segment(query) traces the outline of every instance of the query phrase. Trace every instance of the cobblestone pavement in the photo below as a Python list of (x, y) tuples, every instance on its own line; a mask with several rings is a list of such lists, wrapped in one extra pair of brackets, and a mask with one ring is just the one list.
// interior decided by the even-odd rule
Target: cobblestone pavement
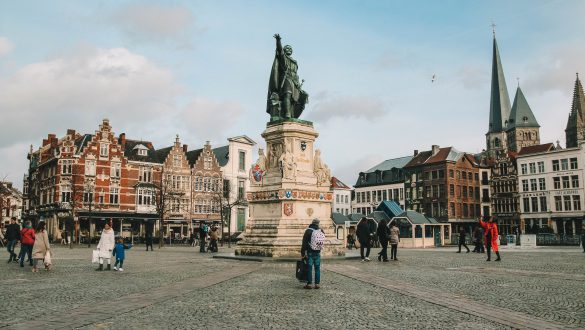
[[(429, 328), (480, 329), (565, 327), (585, 328), (585, 254), (576, 249), (539, 249), (532, 251), (502, 251), (502, 262), (485, 262), (485, 255), (470, 253), (456, 254), (453, 248), (422, 250), (399, 250), (399, 261), (386, 263), (339, 259), (323, 261), (321, 290), (304, 290), (294, 276), (294, 264), (284, 262), (259, 262), (213, 259), (210, 254), (199, 254), (196, 248), (168, 247), (146, 253), (140, 245), (128, 251), (123, 272), (96, 272), (90, 262), (91, 250), (86, 248), (55, 248), (55, 268), (49, 272), (30, 273), (30, 267), (21, 268), (16, 264), (0, 263), (0, 328), (74, 328), (97, 329), (228, 328), (373, 328), (384, 327), (425, 329)], [(4, 249), (0, 257), (8, 257)]]

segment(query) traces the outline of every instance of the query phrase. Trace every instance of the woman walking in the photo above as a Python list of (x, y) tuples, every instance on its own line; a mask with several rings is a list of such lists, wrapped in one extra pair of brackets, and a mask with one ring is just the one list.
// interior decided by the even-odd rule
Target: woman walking
[(33, 250), (33, 246), (35, 242), (35, 231), (36, 230), (32, 229), (31, 221), (26, 221), (25, 226), (21, 231), (21, 242), (20, 263), (20, 267), (24, 267), (25, 256), (28, 255), (28, 261), (32, 267), (33, 262), (32, 255)]
[[(51, 251), (49, 241), (48, 234), (45, 228), (46, 225), (44, 221), (38, 223), (35, 234), (35, 239), (32, 251), (33, 259), (33, 265), (32, 272), (38, 272), (38, 261), (43, 260), (47, 257), (51, 258), (50, 257)], [(50, 262), (45, 262), (45, 268), (47, 271), (50, 270)]]
[(378, 261), (389, 262), (387, 252), (390, 231), (387, 225), (387, 219), (383, 219), (378, 223), (377, 232), (378, 239), (383, 249), (379, 252), (378, 257)]
[(396, 222), (392, 222), (392, 225), (390, 229), (390, 236), (391, 254), (390, 259), (393, 260), (397, 261), (397, 250), (398, 244), (400, 240), (399, 231), (398, 227), (396, 226)]
[(104, 259), (106, 259), (107, 265), (106, 270), (111, 270), (111, 264), (112, 252), (114, 248), (115, 244), (115, 238), (114, 231), (111, 227), (109, 223), (106, 223), (103, 230), (97, 247), (99, 259), (99, 266), (95, 271), (102, 271), (103, 267)]
[[(362, 261), (370, 261), (369, 257), (371, 246), (371, 236), (373, 235), (370, 231), (370, 229), (367, 218), (363, 217), (359, 222), (357, 226), (356, 234), (358, 239), (360, 243), (360, 254)], [(364, 256), (364, 249), (367, 250)]]

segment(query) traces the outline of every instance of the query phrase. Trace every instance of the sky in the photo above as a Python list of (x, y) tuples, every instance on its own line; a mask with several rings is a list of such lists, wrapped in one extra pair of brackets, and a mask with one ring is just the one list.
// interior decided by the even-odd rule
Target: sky
[(265, 111), (268, 82), (275, 46), (274, 33), (280, 33), (283, 43), (291, 45), (310, 101), (300, 119), (311, 120), (319, 134), (316, 144), (334, 175), (352, 187), (358, 175), (384, 160), (413, 154), (413, 150), (429, 150), (432, 144), (475, 153), (485, 148), (485, 134), (488, 128), (493, 22), (511, 102), (519, 84), (541, 127), (541, 142), (565, 142), (564, 130), (570, 109), (576, 72), (585, 72), (584, 20), (585, 0), (476, 1), (345, 1), (339, 0), (305, 1), (6, 1), (0, 2), (0, 180), (5, 178), (20, 187), (28, 165), (26, 155), (31, 144), (36, 149), (50, 132), (61, 138), (69, 127), (83, 133), (93, 133), (104, 118), (108, 118), (116, 135), (125, 132), (128, 138), (151, 140), (157, 149), (172, 145), (176, 135), (192, 149), (201, 148), (207, 140), (214, 146), (226, 145), (228, 137), (247, 135), (262, 147), (266, 146), (260, 135), (269, 119)]

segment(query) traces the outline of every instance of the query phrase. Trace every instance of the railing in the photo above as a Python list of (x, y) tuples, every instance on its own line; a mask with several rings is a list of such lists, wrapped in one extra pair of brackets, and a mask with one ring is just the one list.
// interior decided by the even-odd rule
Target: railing
[(553, 234), (537, 234), (537, 245), (542, 246), (579, 246), (581, 243), (581, 236), (575, 235)]

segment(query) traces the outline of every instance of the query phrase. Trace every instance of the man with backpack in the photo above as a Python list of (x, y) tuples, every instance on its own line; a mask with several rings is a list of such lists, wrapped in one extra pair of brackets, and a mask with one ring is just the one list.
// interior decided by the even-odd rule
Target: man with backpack
[(306, 289), (312, 289), (311, 285), (313, 280), (312, 276), (313, 268), (314, 267), (315, 274), (314, 289), (320, 289), (320, 255), (325, 239), (325, 235), (322, 229), (319, 228), (319, 219), (315, 218), (309, 226), (307, 230), (305, 231), (302, 242), (301, 253), (303, 259), (307, 259), (308, 264), (307, 279), (307, 284), (303, 287)]

